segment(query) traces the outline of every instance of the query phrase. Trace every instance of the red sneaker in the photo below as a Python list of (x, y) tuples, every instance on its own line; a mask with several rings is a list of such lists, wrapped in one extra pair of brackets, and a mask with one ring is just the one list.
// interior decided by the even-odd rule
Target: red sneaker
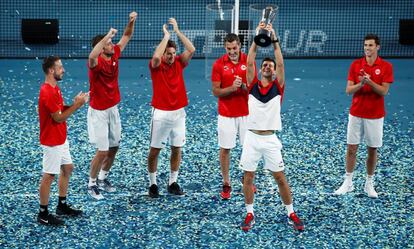
[(223, 188), (221, 193), (221, 197), (223, 200), (227, 200), (230, 199), (231, 195), (231, 186), (227, 185), (223, 185)]
[(248, 213), (246, 216), (246, 217), (243, 222), (242, 222), (240, 226), (242, 230), (246, 232), (250, 229), (252, 228), (252, 227), (255, 223), (255, 219), (253, 214), (252, 213)]
[(290, 214), (290, 215), (288, 219), (289, 224), (292, 224), (295, 230), (302, 231), (304, 230), (304, 225), (303, 223), (298, 217), (295, 213), (294, 213)]

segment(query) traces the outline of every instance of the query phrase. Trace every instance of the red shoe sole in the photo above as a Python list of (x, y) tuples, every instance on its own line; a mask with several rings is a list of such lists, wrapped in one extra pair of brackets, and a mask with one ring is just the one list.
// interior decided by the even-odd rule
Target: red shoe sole
[(221, 192), (221, 194), (220, 194), (222, 199), (225, 200), (226, 200), (230, 199), (231, 195), (230, 193), (226, 194), (228, 193)]

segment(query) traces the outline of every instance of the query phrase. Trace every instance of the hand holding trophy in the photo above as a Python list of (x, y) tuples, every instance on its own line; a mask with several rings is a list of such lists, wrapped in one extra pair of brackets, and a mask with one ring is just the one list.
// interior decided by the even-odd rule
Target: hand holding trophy
[(276, 16), (278, 8), (274, 8), (270, 6), (269, 6), (264, 9), (263, 9), (261, 22), (263, 22), (265, 28), (258, 29), (256, 32), (256, 36), (254, 37), (254, 41), (258, 46), (265, 47), (269, 46), (272, 42), (272, 32), (267, 29), (266, 28), (267, 25), (272, 23), (274, 20)]

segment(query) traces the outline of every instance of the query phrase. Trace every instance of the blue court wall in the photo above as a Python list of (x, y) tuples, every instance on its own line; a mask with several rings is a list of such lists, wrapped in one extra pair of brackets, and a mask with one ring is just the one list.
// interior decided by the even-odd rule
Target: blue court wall
[[(65, 57), (87, 57), (90, 50), (90, 41), (93, 36), (100, 33), (106, 33), (110, 27), (116, 28), (120, 31), (117, 37), (119, 39), (128, 20), (129, 13), (134, 10), (139, 13), (133, 38), (125, 51), (124, 56), (129, 57), (143, 58), (150, 57), (154, 49), (162, 37), (162, 25), (170, 17), (176, 17), (182, 31), (190, 37), (197, 49), (195, 57), (204, 57), (206, 50), (205, 46), (206, 36), (212, 30), (206, 30), (206, 21), (210, 16), (206, 15), (206, 6), (218, 2), (205, 0), (159, 1), (154, 0), (132, 1), (125, 0), (113, 1), (102, 1), (92, 0), (84, 1), (54, 0), (50, 1), (42, 0), (35, 1), (31, 0), (2, 0), (0, 4), (0, 58), (19, 57), (40, 57), (51, 54), (55, 54)], [(385, 1), (387, 0), (343, 1), (317, 0), (313, 1), (299, 0), (294, 1), (290, 0), (268, 1), (240, 1), (240, 20), (249, 20), (249, 5), (255, 3), (271, 3), (279, 6), (279, 12), (276, 25), (285, 57), (355, 57), (362, 54), (362, 38), (367, 33), (375, 33), (379, 35), (382, 41), (381, 54), (386, 57), (414, 57), (414, 45), (399, 45), (399, 19), (414, 19), (414, 0), (407, 0)], [(54, 45), (39, 45), (23, 44), (21, 36), (21, 20), (28, 18), (51, 18), (59, 20), (59, 42)], [(223, 4), (233, 4), (233, 1), (219, 1)], [(249, 45), (245, 42), (244, 49)]]

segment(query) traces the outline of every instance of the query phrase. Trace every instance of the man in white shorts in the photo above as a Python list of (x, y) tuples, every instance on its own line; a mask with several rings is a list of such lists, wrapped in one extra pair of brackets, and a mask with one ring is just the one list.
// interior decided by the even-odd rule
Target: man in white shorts
[[(253, 205), (254, 199), (253, 183), (257, 166), (262, 157), (264, 160), (264, 168), (270, 170), (278, 186), (281, 198), (286, 208), (287, 212), (288, 222), (293, 225), (294, 229), (300, 231), (304, 230), (304, 225), (294, 211), (291, 192), (284, 173), (284, 164), (281, 153), (282, 145), (274, 132), (282, 128), (280, 111), (282, 99), (285, 87), (284, 63), (283, 58), (276, 33), (272, 28), (271, 24), (266, 26), (264, 22), (260, 22), (257, 29), (266, 29), (271, 33), (275, 59), (269, 58), (264, 58), (261, 64), (261, 81), (257, 79), (255, 63), (257, 47), (256, 43), (253, 41), (248, 54), (247, 61), (247, 86), (249, 90), (249, 114), (247, 118), (247, 129), (240, 161), (240, 167), (244, 172), (243, 190), (245, 197), (245, 203), (247, 214), (240, 226), (242, 230), (247, 231), (252, 228), (255, 222), (255, 218)], [(274, 74), (276, 74), (276, 78), (274, 80)]]
[(169, 18), (168, 23), (173, 26), (174, 31), (185, 47), (185, 51), (178, 56), (176, 54), (176, 43), (170, 39), (170, 34), (167, 28), (167, 24), (163, 24), (164, 37), (156, 49), (149, 64), (153, 88), (153, 95), (152, 102), (153, 110), (151, 124), (151, 140), (150, 149), (148, 157), (148, 169), (150, 185), (149, 188), (149, 197), (154, 198), (159, 198), (159, 191), (156, 179), (159, 152), (169, 143), (171, 147), (170, 175), (168, 187), (168, 192), (173, 195), (179, 196), (183, 196), (184, 193), (177, 182), (179, 168), (181, 160), (181, 148), (185, 143), (185, 119), (186, 115), (184, 107), (188, 105), (188, 100), (183, 77), (183, 71), (195, 52), (195, 48), (188, 38), (179, 30), (177, 22), (174, 18)]
[(221, 194), (222, 200), (228, 200), (231, 196), (231, 184), (229, 171), (230, 165), (230, 152), (236, 145), (236, 139), (238, 134), (240, 143), (242, 145), (246, 129), (245, 125), (248, 113), (248, 92), (246, 88), (241, 87), (246, 84), (246, 63), (247, 55), (241, 52), (241, 45), (239, 37), (235, 34), (231, 33), (224, 38), (224, 46), (227, 53), (216, 60), (213, 66), (211, 79), (212, 83), (212, 91), (214, 96), (218, 97), (218, 143), (220, 147), (219, 158), (223, 182)]
[(56, 211), (57, 215), (77, 216), (81, 215), (83, 211), (72, 208), (66, 202), (69, 180), (74, 167), (72, 161), (69, 149), (69, 144), (67, 140), (67, 126), (66, 121), (69, 117), (73, 113), (87, 102), (89, 97), (87, 93), (80, 92), (74, 99), (73, 105), (69, 106), (65, 106), (61, 92), (57, 82), (61, 80), (65, 71), (59, 57), (55, 56), (49, 56), (44, 59), (42, 66), (45, 76), (45, 80), (40, 89), (38, 106), (40, 126), (40, 141), (43, 151), (43, 175), (41, 181), (39, 190), (40, 200), (40, 207), (37, 219), (40, 224), (47, 225), (63, 225), (64, 221), (48, 212), (48, 207), (51, 185), (54, 180), (55, 175), (59, 175), (58, 187), (59, 191), (59, 201)]
[(115, 159), (116, 154), (118, 150), (121, 136), (121, 122), (118, 110), (118, 105), (120, 101), (120, 94), (118, 82), (118, 61), (121, 54), (132, 37), (137, 16), (137, 12), (131, 12), (129, 16), (129, 21), (119, 42), (115, 45), (111, 42), (118, 30), (111, 28), (106, 35), (98, 35), (93, 38), (92, 43), (93, 49), (89, 55), (88, 66), (90, 89), (90, 106), (88, 110), (88, 127), (89, 141), (96, 146), (96, 153), (91, 162), (90, 172), (90, 176), (88, 184), (88, 193), (94, 198), (98, 200), (105, 198), (99, 191), (113, 192), (116, 190), (109, 181), (107, 177)]
[(378, 198), (378, 194), (374, 187), (374, 175), (377, 162), (377, 149), (382, 146), (383, 129), (384, 115), (385, 117), (384, 97), (388, 92), (390, 85), (393, 81), (393, 71), (392, 64), (384, 60), (377, 55), (380, 48), (380, 42), (378, 36), (374, 34), (367, 34), (364, 39), (364, 49), (365, 57), (355, 60), (351, 65), (348, 76), (348, 80), (346, 90), (347, 95), (353, 94), (348, 123), (347, 134), (346, 170), (344, 182), (334, 193), (336, 195), (341, 195), (354, 190), (352, 179), (354, 170), (356, 163), (356, 157), (359, 144), (364, 140), (367, 146), (368, 157), (366, 163), (367, 175), (364, 190), (370, 198)]

